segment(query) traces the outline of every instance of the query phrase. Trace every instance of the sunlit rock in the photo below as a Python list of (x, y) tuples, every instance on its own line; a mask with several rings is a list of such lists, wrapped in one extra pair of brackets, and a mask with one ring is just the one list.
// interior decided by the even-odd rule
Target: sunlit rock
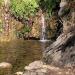
[(0, 75), (11, 75), (12, 69), (12, 64), (7, 62), (1, 62), (0, 65)]
[(43, 65), (43, 68), (46, 69), (55, 70), (53, 71), (61, 70), (57, 67), (56, 67), (49, 65)]
[(40, 73), (43, 72), (41, 73), (46, 73), (47, 71), (47, 69), (43, 68), (41, 69), (36, 70), (36, 72)]
[(19, 71), (20, 72), (16, 72), (15, 75), (23, 75), (23, 72)]
[(29, 65), (24, 68), (27, 70), (32, 70), (40, 68), (42, 68), (42, 67), (44, 63), (41, 61), (35, 61), (29, 64)]
[[(25, 67), (25, 72), (23, 73), (23, 75), (74, 75), (75, 73), (73, 68), (72, 69), (66, 68), (64, 67), (64, 68), (57, 67), (52, 65), (47, 65), (43, 63), (41, 64), (41, 66), (38, 66), (38, 68), (36, 68), (37, 63), (38, 65), (40, 65), (40, 63), (41, 61), (35, 61), (29, 64), (31, 66), (34, 66), (34, 68), (31, 68), (28, 66)], [(36, 64), (36, 65), (35, 65)], [(35, 65), (35, 66), (34, 65)]]
[(0, 64), (0, 68), (12, 68), (12, 65), (10, 63), (6, 62), (1, 62)]

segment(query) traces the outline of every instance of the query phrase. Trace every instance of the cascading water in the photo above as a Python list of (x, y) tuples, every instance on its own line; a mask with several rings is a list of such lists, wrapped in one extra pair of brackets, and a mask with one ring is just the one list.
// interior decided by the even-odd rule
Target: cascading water
[(43, 42), (47, 41), (46, 34), (46, 30), (45, 19), (43, 14), (41, 14), (41, 30), (40, 41)]

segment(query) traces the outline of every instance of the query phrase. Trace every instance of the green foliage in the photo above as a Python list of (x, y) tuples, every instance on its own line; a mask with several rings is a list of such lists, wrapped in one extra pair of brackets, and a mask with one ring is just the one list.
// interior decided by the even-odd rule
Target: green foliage
[(53, 9), (54, 11), (56, 7), (57, 8), (58, 3), (59, 5), (60, 0), (40, 0), (39, 2), (40, 6), (43, 10), (44, 11), (45, 11), (51, 15), (51, 14), (53, 11)]
[(11, 11), (16, 17), (27, 18), (32, 15), (34, 15), (34, 14), (36, 10), (37, 7), (38, 9), (38, 4), (36, 0), (11, 0)]
[(28, 25), (24, 25), (26, 26), (21, 30), (17, 32), (16, 33), (16, 34), (18, 38), (22, 38), (28, 36), (30, 31), (31, 31), (31, 29)]
[(58, 3), (59, 5), (60, 0), (11, 0), (11, 11), (15, 16), (16, 17), (25, 18), (29, 18), (30, 16), (35, 14), (36, 12), (35, 13), (36, 9), (40, 8), (44, 11), (46, 11), (50, 16), (51, 14), (52, 13), (54, 8), (57, 8)]
[(25, 25), (25, 27), (20, 31), (23, 33), (29, 32), (27, 33), (29, 33), (31, 29), (30, 28), (30, 27)]

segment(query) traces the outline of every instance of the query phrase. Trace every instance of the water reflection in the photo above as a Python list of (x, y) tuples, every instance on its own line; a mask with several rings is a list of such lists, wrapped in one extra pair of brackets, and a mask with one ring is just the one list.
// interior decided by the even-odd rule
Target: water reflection
[(48, 40), (44, 42), (41, 42), (40, 40), (42, 51), (42, 52), (46, 50), (46, 48), (53, 42), (49, 40)]
[[(46, 49), (46, 47), (48, 47), (50, 43), (50, 41), (45, 42), (41, 42), (37, 40), (17, 40), (7, 43), (0, 43), (0, 62), (7, 62), (12, 64), (13, 68), (12, 69), (12, 73), (14, 73), (18, 71), (23, 71), (25, 66), (32, 62), (36, 60), (38, 60), (42, 59), (44, 52)], [(0, 72), (0, 75), (4, 75), (5, 74)]]
[[(0, 62), (8, 62), (12, 64), (13, 66), (12, 73), (14, 73), (18, 71), (23, 71), (25, 66), (32, 62), (36, 60), (38, 60), (42, 58), (42, 53), (41, 46), (40, 42), (36, 40), (31, 40), (33, 41), (29, 40), (24, 40), (26, 41), (22, 40), (15, 40), (17, 41), (13, 41), (9, 43), (0, 43)], [(0, 75), (4, 75), (6, 73), (1, 73), (0, 71)]]
[(49, 40), (48, 40), (44, 42), (41, 42), (41, 46), (42, 54), (42, 61), (43, 59), (43, 58), (45, 55), (46, 48), (50, 46), (49, 45), (53, 42)]

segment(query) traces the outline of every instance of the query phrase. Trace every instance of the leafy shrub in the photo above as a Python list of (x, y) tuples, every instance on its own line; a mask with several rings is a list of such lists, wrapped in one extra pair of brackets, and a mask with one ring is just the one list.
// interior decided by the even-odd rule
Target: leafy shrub
[(13, 13), (15, 17), (18, 18), (18, 17), (23, 18), (27, 18), (32, 15), (34, 15), (37, 8), (41, 8), (42, 10), (46, 12), (47, 12), (50, 16), (53, 11), (54, 9), (55, 11), (55, 8), (59, 9), (57, 7), (60, 1), (61, 0), (11, 0), (11, 9), (12, 15)]
[(34, 15), (34, 13), (36, 10), (37, 7), (38, 9), (38, 5), (37, 0), (11, 0), (11, 11), (13, 15), (14, 13), (15, 17), (27, 18), (32, 15)]
[(25, 26), (21, 31), (23, 33), (24, 33), (28, 32), (29, 34), (30, 30), (31, 30), (29, 26)]
[(58, 8), (58, 7), (60, 0), (40, 0), (39, 3), (40, 7), (44, 10), (42, 11), (45, 11), (49, 14), (51, 15), (53, 11), (53, 10), (57, 10), (55, 8), (59, 9)]

